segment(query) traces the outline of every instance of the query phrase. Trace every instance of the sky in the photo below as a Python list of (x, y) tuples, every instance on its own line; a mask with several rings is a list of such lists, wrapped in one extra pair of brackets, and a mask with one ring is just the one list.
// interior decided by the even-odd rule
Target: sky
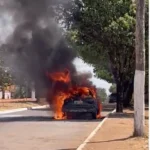
[(77, 69), (77, 71), (82, 72), (91, 72), (93, 76), (90, 80), (91, 80), (96, 87), (98, 87), (106, 89), (107, 94), (109, 94), (109, 89), (111, 85), (111, 84), (107, 82), (104, 80), (102, 80), (96, 77), (94, 77), (93, 67), (90, 65), (89, 65), (82, 60), (83, 59), (77, 58), (76, 58), (73, 63), (74, 63)]

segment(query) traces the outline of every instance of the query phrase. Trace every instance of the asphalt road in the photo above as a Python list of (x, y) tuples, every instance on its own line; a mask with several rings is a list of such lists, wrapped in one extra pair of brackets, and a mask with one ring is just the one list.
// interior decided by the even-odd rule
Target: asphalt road
[[(76, 150), (79, 145), (83, 142), (96, 127), (102, 120), (102, 119), (87, 121), (89, 120), (56, 120), (52, 119), (53, 113), (48, 109), (32, 109), (34, 110), (30, 110), (19, 112), (6, 114), (4, 115), (0, 115), (0, 150)], [(113, 110), (114, 106), (110, 108), (106, 108), (102, 113), (102, 115), (105, 115), (112, 110)]]

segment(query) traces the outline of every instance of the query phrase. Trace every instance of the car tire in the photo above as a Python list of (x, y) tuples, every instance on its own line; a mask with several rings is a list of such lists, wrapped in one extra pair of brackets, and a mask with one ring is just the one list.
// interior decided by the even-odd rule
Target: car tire
[(97, 118), (97, 114), (96, 113), (92, 113), (92, 118), (95, 119)]

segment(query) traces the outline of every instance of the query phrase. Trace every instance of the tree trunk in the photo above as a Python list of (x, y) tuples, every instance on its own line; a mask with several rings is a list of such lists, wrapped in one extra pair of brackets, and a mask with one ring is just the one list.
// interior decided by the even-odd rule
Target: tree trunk
[(116, 112), (123, 112), (123, 92), (122, 87), (120, 83), (117, 83), (117, 101), (116, 108)]
[(134, 135), (139, 136), (143, 136), (144, 134), (145, 113), (144, 93), (145, 81), (145, 0), (137, 0), (136, 3), (136, 24), (136, 40), (135, 38), (136, 44), (136, 68), (134, 82), (134, 120)]
[(31, 97), (31, 90), (27, 85), (27, 96), (28, 98)]
[(2, 99), (5, 99), (5, 90), (2, 86)]
[(38, 87), (37, 89), (37, 85), (35, 89), (36, 97), (36, 101), (39, 102), (40, 102), (40, 91)]
[(133, 82), (135, 81), (132, 80), (129, 84), (128, 82), (128, 87), (126, 89), (128, 90), (126, 90), (123, 102), (123, 105), (125, 108), (130, 106), (130, 104), (132, 97), (133, 91), (133, 87), (134, 83)]
[(19, 89), (19, 98), (22, 98), (23, 94), (22, 96), (22, 86), (20, 84)]
[(125, 81), (127, 82), (124, 82), (123, 86), (124, 90), (123, 93), (124, 91), (123, 98), (123, 106), (126, 99), (127, 93), (129, 86), (129, 81)]

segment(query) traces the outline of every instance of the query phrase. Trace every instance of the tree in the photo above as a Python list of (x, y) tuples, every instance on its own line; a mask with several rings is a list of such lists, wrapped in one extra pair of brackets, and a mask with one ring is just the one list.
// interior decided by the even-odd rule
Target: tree
[(116, 84), (112, 84), (109, 89), (109, 92), (112, 93), (116, 93)]
[(97, 94), (99, 98), (100, 96), (101, 101), (104, 102), (107, 98), (106, 90), (103, 88), (97, 88)]
[(145, 81), (145, 1), (143, 0), (137, 0), (136, 5), (137, 9), (136, 16), (136, 66), (134, 88), (134, 109), (135, 113), (134, 122), (134, 134), (138, 136), (143, 136), (144, 134), (144, 113), (145, 106), (144, 103), (144, 97), (145, 91), (144, 93)]
[[(21, 56), (21, 54), (14, 50), (12, 45), (3, 44), (1, 45), (0, 46), (0, 50), (1, 60), (2, 60), (0, 64), (1, 64), (1, 72), (4, 72), (1, 75), (2, 82), (6, 83), (7, 82), (5, 81), (10, 82), (9, 79), (12, 80), (13, 78), (13, 83), (18, 87), (15, 93), (14, 92), (14, 97), (17, 98), (22, 98), (32, 95), (30, 94), (31, 92), (32, 86), (31, 84), (33, 80), (34, 79), (31, 79), (26, 66), (23, 62), (22, 60), (24, 60)], [(16, 62), (16, 65), (13, 64)], [(7, 70), (9, 70), (9, 74), (8, 72)], [(27, 60), (26, 62), (28, 63)], [(13, 63), (10, 63), (11, 62)]]
[[(123, 112), (123, 103), (124, 99), (126, 99), (127, 95), (130, 100), (133, 94), (128, 91), (131, 91), (129, 88), (132, 88), (134, 75), (134, 39), (135, 17), (135, 7), (131, 0), (121, 1), (115, 0), (111, 1), (105, 0), (107, 1), (98, 0), (92, 1), (88, 0), (84, 0), (82, 4), (80, 1), (75, 1), (76, 8), (70, 16), (73, 16), (70, 29), (73, 34), (74, 39), (73, 40), (76, 45), (78, 45), (79, 53), (83, 59), (89, 63), (93, 64), (95, 68), (96, 74), (104, 79), (106, 77), (111, 81), (115, 82), (117, 86), (117, 112)], [(113, 73), (113, 77), (109, 76)], [(131, 94), (129, 98), (129, 93)]]
[[(116, 83), (117, 87), (117, 111), (122, 112), (123, 106), (128, 107), (132, 98), (133, 90), (134, 79), (135, 65), (135, 43), (134, 45), (135, 37), (134, 33), (135, 27), (135, 18), (136, 8), (134, 3), (130, 0), (121, 1), (115, 0), (111, 1), (107, 0), (106, 1), (98, 0), (93, 1), (87, 0), (79, 1), (81, 0), (75, 0), (69, 9), (64, 9), (64, 14), (66, 21), (68, 29), (68, 38), (74, 45), (79, 52), (79, 54), (85, 61), (94, 66), (94, 70), (97, 76), (110, 82)], [(148, 23), (146, 23), (146, 31), (148, 31)], [(148, 9), (145, 13), (148, 14)]]
[(3, 63), (4, 62), (0, 61), (0, 85), (2, 92), (2, 99), (6, 98), (5, 97), (5, 89), (6, 87), (11, 85), (13, 80), (12, 76), (9, 74), (8, 69), (9, 68), (5, 68), (3, 65)]

